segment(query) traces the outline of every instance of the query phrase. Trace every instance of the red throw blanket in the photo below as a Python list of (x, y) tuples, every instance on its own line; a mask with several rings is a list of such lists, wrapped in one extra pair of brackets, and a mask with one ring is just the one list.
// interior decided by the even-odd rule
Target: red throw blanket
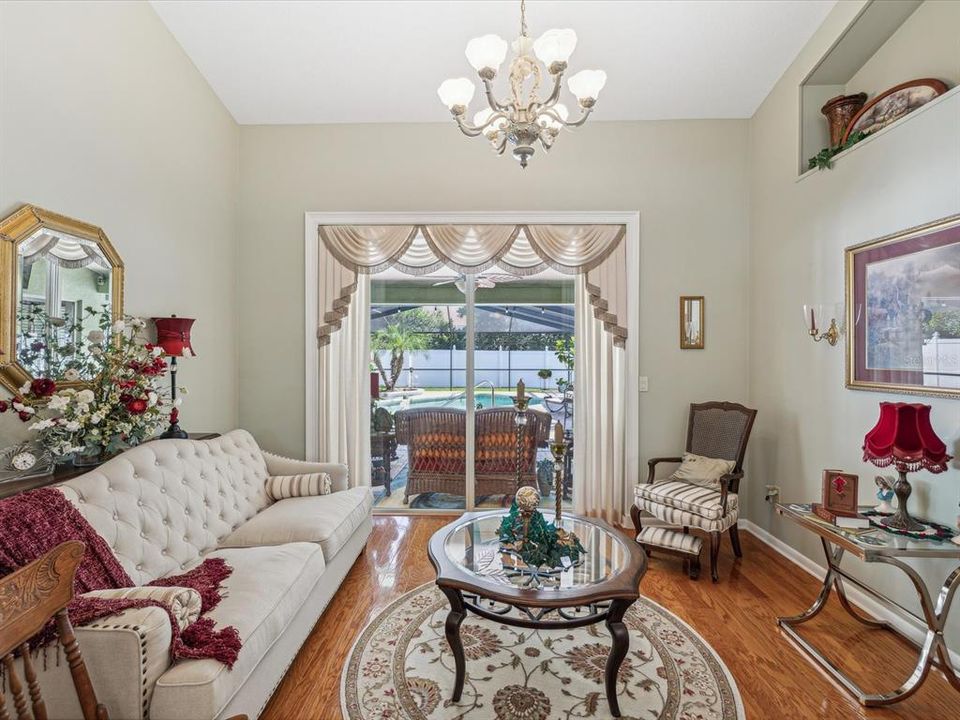
[[(67, 608), (72, 622), (78, 626), (127, 609), (154, 606), (164, 609), (170, 617), (173, 636), (171, 652), (173, 658), (212, 658), (232, 668), (242, 645), (236, 628), (229, 626), (216, 630), (212, 619), (203, 616), (221, 601), (220, 585), (233, 571), (221, 558), (208, 559), (189, 572), (156, 580), (149, 585), (194, 588), (200, 595), (202, 603), (201, 617), (181, 632), (176, 619), (166, 605), (155, 600), (84, 598), (81, 594), (89, 591), (133, 587), (134, 583), (124, 570), (105, 541), (59, 490), (43, 488), (0, 500), (0, 575), (9, 573), (33, 561), (64, 542), (78, 540), (85, 543), (86, 551), (77, 571), (74, 586), (75, 597)], [(35, 640), (39, 646), (52, 641), (55, 636), (53, 622)]]

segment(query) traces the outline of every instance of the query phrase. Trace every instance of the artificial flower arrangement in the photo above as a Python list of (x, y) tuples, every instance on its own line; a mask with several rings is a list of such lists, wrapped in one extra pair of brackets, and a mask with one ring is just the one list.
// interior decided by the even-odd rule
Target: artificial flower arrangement
[[(38, 434), (38, 441), (61, 461), (72, 457), (76, 464), (92, 464), (152, 437), (176, 409), (171, 407), (160, 385), (168, 367), (162, 349), (147, 342), (142, 332), (146, 324), (143, 319), (127, 316), (114, 322), (109, 311), (86, 307), (86, 326), (95, 325), (82, 341), (75, 342), (69, 359), (56, 358), (48, 367), (60, 368), (64, 382), (82, 383), (76, 387), (58, 388), (56, 381), (48, 377), (40, 377), (24, 384), (12, 401), (0, 401), (0, 412), (14, 412)], [(68, 337), (76, 336), (83, 324), (75, 323), (66, 328)], [(65, 323), (54, 317), (50, 324), (59, 329)], [(37, 353), (48, 351), (38, 347)]]

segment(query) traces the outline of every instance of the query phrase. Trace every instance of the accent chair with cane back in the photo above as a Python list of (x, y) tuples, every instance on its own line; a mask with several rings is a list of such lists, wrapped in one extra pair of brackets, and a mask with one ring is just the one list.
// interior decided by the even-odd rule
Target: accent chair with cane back
[[(735, 555), (742, 558), (737, 524), (739, 516), (738, 486), (744, 475), (743, 464), (746, 448), (757, 411), (736, 403), (724, 402), (708, 402), (690, 405), (685, 457), (654, 457), (648, 461), (649, 471), (647, 481), (636, 486), (634, 503), (631, 514), (637, 533), (637, 540), (650, 552), (653, 548), (687, 557), (690, 561), (690, 576), (695, 579), (699, 572), (700, 539), (687, 536), (691, 527), (707, 532), (710, 540), (711, 576), (714, 582), (718, 581), (717, 561), (722, 533), (728, 530)], [(701, 464), (727, 468), (718, 477), (702, 478), (692, 477), (681, 472), (689, 460), (699, 460)], [(656, 528), (642, 528), (641, 511), (646, 511), (665, 523), (683, 528), (682, 533)], [(684, 463), (681, 468), (668, 478), (656, 480), (656, 466), (662, 463)]]
[[(404, 502), (408, 504), (410, 496), (425, 492), (441, 492), (456, 495), (465, 495), (466, 449), (466, 411), (458, 408), (430, 407), (401, 410), (395, 414), (397, 444), (407, 446), (408, 460), (408, 473)], [(475, 491), (477, 496), (501, 494), (511, 496), (517, 491), (516, 459), (517, 453), (515, 413), (513, 408), (494, 408), (479, 409), (475, 415)], [(545, 444), (549, 435), (550, 415), (532, 409), (527, 411), (528, 421), (525, 432), (521, 461), (521, 484), (536, 485), (536, 462), (537, 448)]]

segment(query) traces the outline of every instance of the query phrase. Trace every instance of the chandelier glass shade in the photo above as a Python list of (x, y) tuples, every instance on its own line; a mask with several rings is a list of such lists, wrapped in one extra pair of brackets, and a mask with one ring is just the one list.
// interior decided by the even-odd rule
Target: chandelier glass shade
[[(494, 94), (493, 83), (507, 55), (509, 43), (493, 33), (469, 40), (465, 52), (467, 60), (477, 72), (482, 83), (487, 107), (474, 114), (471, 122), (467, 120), (468, 107), (476, 91), (475, 83), (464, 77), (445, 80), (438, 89), (440, 100), (451, 112), (461, 131), (469, 137), (484, 136), (498, 154), (503, 154), (508, 144), (513, 146), (512, 153), (524, 169), (535, 152), (535, 142), (548, 152), (562, 128), (577, 128), (586, 122), (606, 81), (606, 73), (601, 70), (582, 70), (568, 79), (567, 86), (577, 100), (580, 115), (571, 121), (569, 109), (559, 101), (567, 65), (577, 43), (576, 33), (571, 29), (550, 29), (534, 40), (526, 33), (525, 2), (521, 1), (521, 34), (510, 46), (514, 54), (508, 70), (509, 98), (501, 102)], [(545, 78), (549, 78), (550, 94), (541, 99), (540, 90)]]

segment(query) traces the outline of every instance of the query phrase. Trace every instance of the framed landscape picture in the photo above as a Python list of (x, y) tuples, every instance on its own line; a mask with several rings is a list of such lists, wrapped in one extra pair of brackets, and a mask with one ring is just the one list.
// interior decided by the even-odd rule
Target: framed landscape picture
[(855, 389), (960, 397), (960, 214), (855, 246), (846, 249), (847, 387)]

